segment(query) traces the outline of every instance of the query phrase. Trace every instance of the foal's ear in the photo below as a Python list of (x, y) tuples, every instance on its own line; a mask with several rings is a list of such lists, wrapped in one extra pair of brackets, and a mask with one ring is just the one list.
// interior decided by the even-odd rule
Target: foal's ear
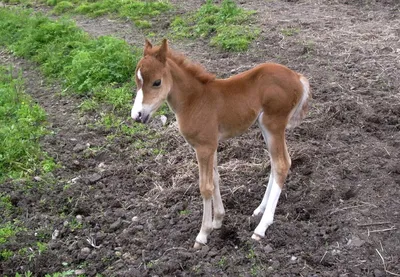
[(163, 39), (162, 43), (157, 54), (157, 58), (163, 63), (166, 63), (168, 48), (168, 44), (167, 39)]
[(149, 55), (149, 52), (152, 48), (153, 47), (150, 41), (146, 38), (145, 40), (144, 55), (145, 57), (148, 53)]

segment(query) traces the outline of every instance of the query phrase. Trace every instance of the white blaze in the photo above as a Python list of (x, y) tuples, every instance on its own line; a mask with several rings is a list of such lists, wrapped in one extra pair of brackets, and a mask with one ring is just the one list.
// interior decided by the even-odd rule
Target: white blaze
[(131, 111), (131, 115), (132, 119), (136, 120), (137, 117), (138, 119), (139, 113), (140, 112), (141, 112), (143, 108), (142, 106), (143, 98), (143, 93), (142, 89), (143, 83), (143, 78), (139, 69), (137, 72), (137, 76), (140, 82), (140, 88), (137, 92), (136, 98), (135, 99), (134, 104)]
[(137, 93), (132, 110), (131, 111), (131, 115), (132, 119), (136, 120), (137, 117), (138, 119), (139, 113), (140, 111), (141, 113), (143, 106), (142, 108), (143, 96), (143, 92), (141, 88)]

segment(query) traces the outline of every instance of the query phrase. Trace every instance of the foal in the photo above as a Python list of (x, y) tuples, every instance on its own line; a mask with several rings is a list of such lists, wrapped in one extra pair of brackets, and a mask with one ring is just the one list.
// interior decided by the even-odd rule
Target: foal
[[(225, 213), (219, 189), (219, 176), (217, 168), (217, 149), (218, 141), (234, 137), (243, 133), (256, 121), (260, 127), (269, 152), (271, 163), (271, 171), (267, 188), (261, 203), (254, 211), (253, 215), (263, 214), (261, 221), (254, 231), (252, 238), (259, 241), (264, 236), (266, 229), (272, 224), (277, 203), (291, 164), (285, 140), (285, 128), (298, 125), (307, 112), (307, 105), (310, 94), (308, 80), (303, 76), (281, 65), (269, 63), (262, 64), (252, 69), (227, 79), (217, 79), (198, 64), (194, 64), (181, 55), (169, 50), (166, 38), (162, 42), (162, 46), (154, 46), (146, 39), (143, 58), (139, 62), (136, 69), (136, 81), (138, 90), (130, 116), (137, 122), (146, 123), (165, 100), (176, 116), (180, 132), (188, 143), (195, 149), (199, 168), (199, 179), (200, 192), (203, 199), (203, 217), (200, 231), (193, 247), (198, 248), (207, 243), (207, 238), (213, 229), (220, 228)], [(215, 214), (212, 219), (212, 209)]]

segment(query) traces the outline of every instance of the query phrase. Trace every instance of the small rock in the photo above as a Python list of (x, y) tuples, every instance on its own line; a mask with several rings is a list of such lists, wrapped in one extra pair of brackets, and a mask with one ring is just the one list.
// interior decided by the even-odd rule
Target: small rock
[(86, 273), (87, 272), (83, 269), (77, 269), (79, 270), (75, 270), (75, 275), (82, 275)]
[(83, 219), (84, 218), (80, 215), (77, 215), (76, 218), (76, 220), (78, 223), (82, 223)]
[(208, 256), (212, 258), (216, 256), (218, 253), (218, 252), (214, 250), (210, 250), (212, 251), (209, 251)]
[(267, 244), (264, 248), (264, 252), (267, 253), (269, 253), (273, 251), (273, 249), (271, 245), (269, 244)]
[(81, 249), (81, 254), (85, 256), (89, 255), (90, 253), (90, 248), (86, 247), (85, 247)]
[(91, 184), (95, 183), (101, 179), (102, 177), (100, 174), (96, 173), (93, 174), (88, 178), (90, 183), (93, 183)]
[(279, 261), (274, 261), (271, 266), (272, 266), (273, 269), (278, 269), (280, 265)]
[(79, 175), (78, 177), (76, 177), (70, 180), (68, 183), (75, 184), (79, 181), (80, 177)]
[(139, 220), (138, 216), (134, 216), (133, 218), (132, 216), (132, 222), (137, 222)]
[(33, 179), (38, 182), (42, 181), (42, 178), (39, 176), (35, 176)]
[(374, 277), (382, 277), (387, 275), (382, 271), (378, 269), (374, 269), (373, 273), (374, 275)]
[(208, 245), (203, 245), (200, 251), (199, 251), (203, 256), (203, 257), (208, 253), (210, 249)]
[(63, 226), (66, 227), (70, 224), (69, 223), (67, 220), (63, 222)]
[(162, 121), (162, 126), (165, 126), (167, 122), (167, 117), (165, 115), (161, 115), (160, 117), (161, 123)]
[(359, 247), (362, 246), (365, 242), (365, 241), (360, 239), (359, 237), (355, 236), (353, 236), (352, 239), (351, 238), (347, 244), (349, 246)]
[(118, 229), (122, 226), (122, 222), (120, 218), (119, 219), (110, 225), (110, 230), (113, 231), (117, 230)]
[(73, 149), (74, 152), (80, 152), (86, 149), (86, 145), (85, 145), (78, 143)]
[(52, 234), (52, 240), (54, 240), (59, 236), (60, 232), (59, 230), (55, 229)]

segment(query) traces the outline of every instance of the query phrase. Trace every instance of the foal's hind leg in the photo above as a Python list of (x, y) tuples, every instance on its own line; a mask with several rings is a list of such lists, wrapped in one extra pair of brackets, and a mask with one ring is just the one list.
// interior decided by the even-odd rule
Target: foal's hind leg
[(217, 167), (217, 152), (215, 152), (214, 156), (213, 173), (214, 187), (213, 198), (213, 202), (214, 216), (212, 224), (213, 225), (213, 229), (217, 229), (221, 228), (223, 219), (225, 214), (225, 212), (223, 204), (220, 193), (219, 182), (219, 175)]
[(291, 164), (290, 158), (287, 149), (285, 138), (286, 118), (273, 118), (262, 115), (259, 118), (259, 124), (262, 130), (264, 138), (265, 138), (270, 155), (271, 161), (271, 173), (267, 189), (261, 204), (254, 212), (254, 214), (264, 213), (259, 224), (254, 231), (252, 238), (258, 240), (265, 236), (265, 231), (273, 222), (274, 215), (278, 200)]

